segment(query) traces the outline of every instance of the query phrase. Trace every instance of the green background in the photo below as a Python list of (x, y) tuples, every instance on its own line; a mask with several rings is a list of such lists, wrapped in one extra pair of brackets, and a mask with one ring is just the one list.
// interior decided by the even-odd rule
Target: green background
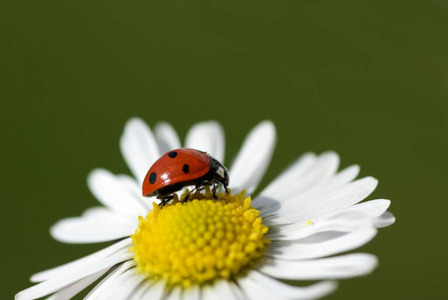
[(246, 133), (262, 119), (272, 119), (277, 126), (278, 142), (273, 161), (263, 181), (263, 187), (297, 156), (306, 151), (336, 150), (341, 156), (342, 167), (357, 163), (362, 166), (361, 176), (371, 175), (379, 179), (380, 185), (371, 197), (392, 199), (391, 211), (397, 216), (397, 224), (380, 230), (378, 237), (360, 250), (378, 255), (381, 265), (370, 276), (342, 281), (340, 289), (328, 299), (446, 299), (447, 241), (446, 219), (448, 204), (446, 193), (447, 173), (448, 45), (448, 3), (444, 1), (420, 0), (398, 1), (375, 0), (309, 1), (294, 0), (224, 1), (157, 0), (135, 1), (0, 1), (0, 87), (2, 144), (1, 148), (2, 256), (3, 278), (0, 299), (9, 299), (17, 292), (31, 285), (27, 280), (31, 274), (85, 255), (107, 244), (67, 245), (51, 240), (48, 228), (61, 218), (79, 215), (84, 209), (98, 204), (86, 187), (86, 174), (95, 167), (104, 167), (116, 173), (129, 172), (119, 152), (118, 143), (125, 121), (137, 115), (153, 126), (159, 120), (171, 121), (183, 138), (190, 125), (201, 120), (216, 119), (223, 124), (226, 134), (226, 165), (235, 156)]

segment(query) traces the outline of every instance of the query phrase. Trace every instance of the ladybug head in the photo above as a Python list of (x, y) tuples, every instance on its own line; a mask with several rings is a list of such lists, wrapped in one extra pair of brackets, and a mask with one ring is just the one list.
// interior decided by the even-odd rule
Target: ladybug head
[(227, 168), (217, 160), (211, 156), (210, 157), (210, 162), (211, 170), (213, 171), (214, 175), (214, 179), (218, 181), (223, 184), (223, 185), (227, 192), (227, 188), (229, 184), (229, 174)]

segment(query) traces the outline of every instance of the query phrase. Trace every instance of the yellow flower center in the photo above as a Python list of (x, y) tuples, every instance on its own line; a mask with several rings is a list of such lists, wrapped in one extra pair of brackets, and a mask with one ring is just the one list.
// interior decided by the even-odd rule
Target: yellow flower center
[(134, 258), (137, 263), (137, 271), (145, 273), (148, 277), (164, 279), (168, 284), (181, 284), (186, 287), (195, 284), (202, 284), (218, 278), (229, 278), (236, 277), (262, 255), (262, 250), (269, 241), (263, 238), (268, 230), (259, 216), (260, 212), (251, 206), (251, 197), (245, 197), (244, 192), (237, 195), (223, 194), (218, 195), (219, 200), (212, 200), (212, 193), (207, 188), (205, 194), (197, 193), (190, 196), (189, 200), (183, 203), (176, 198), (162, 209), (154, 203), (154, 209), (144, 218), (139, 216), (139, 225), (134, 235), (132, 234)]

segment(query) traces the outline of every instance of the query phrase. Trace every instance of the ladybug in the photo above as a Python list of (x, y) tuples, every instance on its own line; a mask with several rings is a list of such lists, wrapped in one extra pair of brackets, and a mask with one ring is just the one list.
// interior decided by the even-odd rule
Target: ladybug
[(228, 194), (229, 176), (227, 168), (217, 160), (207, 153), (199, 150), (186, 148), (181, 148), (170, 151), (161, 156), (150, 168), (145, 177), (142, 187), (142, 195), (146, 197), (157, 196), (161, 201), (160, 206), (162, 207), (168, 202), (174, 198), (173, 194), (185, 187), (193, 185), (195, 186), (184, 199), (185, 202), (191, 193), (195, 191), (201, 190), (206, 186), (213, 185), (213, 197), (217, 199), (216, 193), (217, 185), (222, 184)]

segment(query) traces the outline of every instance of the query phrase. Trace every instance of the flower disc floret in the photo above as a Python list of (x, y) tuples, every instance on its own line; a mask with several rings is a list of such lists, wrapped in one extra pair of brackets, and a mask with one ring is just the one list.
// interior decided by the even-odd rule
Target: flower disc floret
[(262, 250), (268, 242), (264, 237), (268, 230), (259, 216), (260, 212), (251, 206), (251, 197), (245, 197), (244, 192), (237, 195), (219, 194), (219, 200), (212, 200), (212, 195), (207, 188), (205, 194), (197, 193), (190, 196), (190, 200), (183, 203), (178, 201), (176, 196), (173, 202), (161, 208), (154, 204), (154, 209), (144, 218), (140, 216), (138, 229), (132, 237), (133, 243), (134, 258), (137, 263), (137, 271), (145, 273), (152, 278), (162, 278), (170, 284), (181, 284), (185, 286), (206, 283), (218, 278), (227, 278), (236, 277), (262, 255)]

